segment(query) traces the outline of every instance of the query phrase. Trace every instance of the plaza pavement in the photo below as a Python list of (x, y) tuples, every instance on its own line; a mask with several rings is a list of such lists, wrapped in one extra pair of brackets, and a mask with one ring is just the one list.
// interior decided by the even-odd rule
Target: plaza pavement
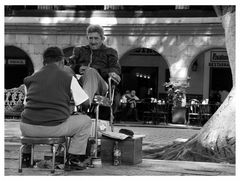
[[(201, 128), (182, 125), (145, 125), (138, 123), (125, 123), (123, 124), (119, 123), (114, 125), (114, 131), (118, 131), (122, 128), (131, 129), (136, 134), (144, 134), (145, 138), (143, 139), (143, 159), (142, 163), (135, 165), (121, 165), (117, 167), (110, 164), (103, 164), (103, 168), (92, 168), (82, 171), (77, 171), (65, 172), (62, 170), (56, 170), (55, 175), (65, 176), (69, 175), (73, 176), (82, 175), (86, 176), (103, 175), (113, 175), (117, 176), (130, 175), (136, 176), (141, 175), (151, 176), (174, 175), (235, 175), (235, 165), (229, 164), (224, 164), (201, 162), (172, 161), (166, 160), (158, 160), (148, 159), (148, 155), (144, 154), (145, 150), (153, 150), (171, 143), (176, 140), (183, 141), (198, 133)], [(18, 159), (19, 139), (20, 133), (18, 120), (5, 120), (4, 127), (5, 125), (5, 175), (34, 175), (32, 176), (41, 175), (52, 175), (49, 170), (36, 168), (30, 169), (32, 168), (23, 169), (23, 173), (17, 173), (18, 163)], [(43, 152), (40, 147), (39, 152)]]
[[(196, 127), (192, 126), (172, 124), (167, 125), (163, 124), (159, 125), (147, 125), (143, 124), (140, 122), (127, 122), (123, 123), (118, 123), (114, 124), (114, 132), (118, 132), (121, 128), (129, 129), (133, 131), (135, 135), (145, 135), (144, 140), (143, 138), (143, 143), (148, 144), (156, 145), (160, 146), (164, 146), (171, 143), (177, 139), (187, 139), (194, 135), (195, 134), (197, 134), (200, 129), (200, 127)], [(19, 137), (21, 134), (19, 127), (19, 120), (13, 119), (6, 119), (4, 124), (5, 128), (5, 144), (10, 144), (16, 142), (16, 144), (19, 140)]]

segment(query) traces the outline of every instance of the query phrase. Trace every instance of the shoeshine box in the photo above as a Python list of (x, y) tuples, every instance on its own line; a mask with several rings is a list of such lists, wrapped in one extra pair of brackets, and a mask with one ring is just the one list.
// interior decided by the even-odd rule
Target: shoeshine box
[(146, 135), (135, 135), (131, 138), (132, 137), (125, 138), (127, 139), (121, 140), (115, 139), (103, 136), (101, 138), (101, 154), (100, 152), (102, 162), (109, 163), (113, 164), (113, 149), (115, 141), (118, 141), (118, 144), (121, 151), (121, 164), (133, 165), (138, 164), (142, 162), (142, 141), (145, 136)]

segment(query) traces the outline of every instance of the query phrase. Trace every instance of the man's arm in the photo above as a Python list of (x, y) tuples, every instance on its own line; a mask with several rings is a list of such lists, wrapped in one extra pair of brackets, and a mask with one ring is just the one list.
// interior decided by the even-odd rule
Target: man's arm
[(76, 78), (74, 77), (72, 77), (71, 86), (72, 95), (74, 100), (75, 105), (77, 106), (79, 105), (88, 99), (90, 98), (88, 96), (79, 84)]
[(112, 49), (110, 50), (109, 51), (108, 57), (109, 65), (109, 71), (108, 73), (114, 72), (119, 75), (121, 74), (121, 69), (118, 58), (118, 54), (116, 50)]
[(136, 101), (141, 100), (136, 96), (134, 97)]
[(112, 48), (108, 48), (106, 51), (107, 57), (106, 63), (107, 61), (107, 66), (106, 68), (102, 68), (101, 71), (101, 76), (102, 74), (105, 78), (105, 76), (109, 75), (109, 73), (113, 73), (114, 72), (115, 74), (120, 75), (121, 73), (121, 69), (118, 59), (118, 54), (116, 50)]

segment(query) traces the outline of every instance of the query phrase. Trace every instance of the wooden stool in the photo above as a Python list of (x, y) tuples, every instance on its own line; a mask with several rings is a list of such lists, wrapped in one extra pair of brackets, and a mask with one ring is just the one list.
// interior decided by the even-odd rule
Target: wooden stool
[(24, 146), (29, 145), (31, 145), (31, 166), (33, 166), (34, 154), (34, 145), (50, 145), (52, 149), (52, 168), (51, 173), (54, 173), (55, 171), (55, 159), (56, 149), (56, 145), (62, 145), (64, 149), (64, 164), (66, 161), (66, 151), (67, 153), (66, 144), (67, 138), (65, 137), (48, 137), (44, 138), (38, 137), (28, 137), (20, 136), (21, 144), (22, 144), (19, 151), (19, 167), (18, 172), (21, 173), (22, 171), (22, 153)]

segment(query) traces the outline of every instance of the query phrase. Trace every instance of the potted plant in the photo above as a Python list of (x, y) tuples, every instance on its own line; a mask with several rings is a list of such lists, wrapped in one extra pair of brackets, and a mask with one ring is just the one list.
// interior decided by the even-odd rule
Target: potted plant
[(167, 89), (168, 97), (168, 103), (172, 104), (172, 123), (186, 123), (186, 88), (189, 87), (189, 77), (186, 78), (188, 79), (181, 79), (171, 78), (169, 82), (164, 83), (164, 85)]

